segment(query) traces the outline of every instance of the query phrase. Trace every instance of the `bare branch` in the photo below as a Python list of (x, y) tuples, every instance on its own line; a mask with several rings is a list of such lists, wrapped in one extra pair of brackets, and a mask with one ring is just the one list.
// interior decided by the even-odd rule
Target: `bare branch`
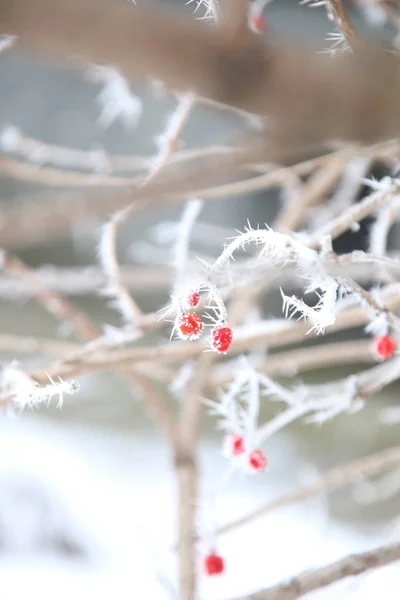
[[(35, 271), (33, 271), (19, 259), (3, 250), (3, 258), (4, 268), (10, 273), (19, 277), (28, 279), (33, 287), (37, 299), (49, 313), (54, 315), (59, 321), (69, 323), (73, 330), (82, 339), (86, 341), (92, 341), (97, 339), (101, 335), (99, 331), (86, 316), (73, 304), (56, 292), (48, 290), (35, 276)], [(145, 379), (134, 372), (128, 366), (124, 369), (133, 381), (139, 386), (144, 394), (144, 399), (157, 418), (172, 441), (175, 439), (175, 425), (168, 407), (163, 396), (157, 394), (155, 390), (149, 385)], [(48, 374), (45, 373), (45, 381)]]
[(114, 64), (127, 78), (152, 76), (162, 80), (175, 89), (190, 89), (200, 95), (259, 114), (275, 116), (276, 146), (268, 145), (267, 160), (303, 149), (327, 140), (340, 139), (369, 143), (398, 135), (399, 91), (400, 77), (397, 57), (366, 48), (349, 56), (340, 56), (334, 62), (328, 57), (279, 45), (272, 48), (257, 36), (251, 36), (243, 48), (232, 50), (226, 36), (212, 27), (207, 27), (180, 16), (118, 4), (112, 5), (94, 0), (77, 0), (58, 3), (56, 8), (51, 0), (1, 0), (0, 7), (0, 29), (18, 37), (18, 43), (26, 50), (64, 59), (78, 56), (95, 64)]
[[(58, 362), (47, 366), (47, 371), (51, 375), (70, 376), (88, 372), (109, 370), (111, 368), (124, 369), (127, 364), (131, 365), (136, 362), (149, 362), (153, 361), (176, 362), (188, 360), (198, 357), (204, 350), (204, 344), (196, 341), (190, 344), (180, 343), (136, 348), (121, 350), (111, 350), (88, 354), (89, 348), (75, 356), (68, 357), (62, 362)], [(250, 348), (265, 345), (272, 347), (277, 347), (303, 339), (310, 327), (305, 323), (287, 323), (280, 329), (271, 329), (266, 322), (266, 332), (262, 331), (263, 323), (259, 322), (257, 330), (249, 332), (245, 326), (236, 330), (231, 348), (232, 352), (242, 352)], [(362, 325), (368, 322), (369, 318), (364, 307), (354, 307), (343, 311), (337, 317), (335, 324), (327, 330), (331, 332)], [(398, 285), (391, 285), (381, 291), (381, 296), (385, 307), (389, 310), (396, 310), (400, 305), (400, 299), (398, 291)], [(39, 370), (34, 373), (35, 379), (41, 380), (44, 371)], [(312, 332), (309, 337), (313, 336)]]
[[(44, 201), (43, 194), (22, 199), (18, 208), (4, 210), (1, 215), (0, 243), (6, 246), (16, 246), (16, 239), (20, 245), (32, 243), (42, 239), (44, 235), (56, 237), (68, 234), (70, 224), (76, 221), (84, 222), (88, 216), (99, 218), (107, 217), (110, 213), (124, 208), (132, 202), (132, 193), (127, 191), (107, 192), (96, 188), (96, 192), (89, 191), (70, 194), (57, 192), (57, 202), (54, 201), (54, 193)], [(186, 199), (188, 192), (207, 201), (264, 190), (291, 180), (293, 175), (304, 175), (329, 162), (334, 155), (343, 155), (348, 157), (361, 156), (373, 156), (386, 160), (397, 152), (397, 145), (385, 143), (363, 149), (357, 148), (342, 149), (333, 154), (320, 156), (297, 164), (289, 168), (280, 168), (271, 170), (271, 166), (265, 168), (270, 171), (262, 175), (239, 181), (211, 187), (204, 187), (204, 173), (197, 154), (193, 155), (187, 166), (195, 170), (200, 169), (197, 175), (195, 187), (189, 187), (193, 181), (189, 178), (182, 185), (182, 167), (168, 180), (164, 180), (161, 173), (159, 177), (160, 187), (152, 186), (150, 192), (146, 188), (140, 191), (135, 189), (134, 194), (139, 207), (147, 204), (140, 205), (140, 201), (151, 199), (152, 204), (159, 202), (174, 202)], [(210, 147), (210, 152), (204, 152), (200, 157), (209, 159), (209, 163), (202, 165), (209, 170), (211, 164), (220, 168), (222, 159), (227, 154), (227, 148)], [(98, 179), (86, 174), (78, 174), (94, 185)], [(144, 179), (135, 177), (138, 185)], [(60, 170), (62, 176), (70, 174)], [(134, 178), (129, 179), (132, 184)]]
[(45, 338), (21, 336), (1, 333), (0, 336), (0, 351), (3, 352), (11, 353), (15, 356), (17, 354), (59, 356), (63, 354), (67, 354), (79, 351), (80, 345), (76, 343), (61, 340), (57, 340)]
[[(349, 365), (356, 365), (367, 364), (375, 362), (372, 346), (365, 340), (328, 343), (306, 347), (269, 354), (265, 360), (254, 365), (257, 370), (273, 377), (292, 377), (301, 373), (317, 370), (322, 368)], [(220, 387), (233, 379), (234, 364), (229, 362), (216, 368), (212, 381), (213, 385)]]
[(225, 525), (219, 529), (218, 534), (224, 534), (244, 525), (253, 520), (259, 518), (272, 511), (304, 500), (321, 493), (325, 494), (346, 486), (356, 481), (368, 476), (397, 467), (400, 463), (400, 447), (395, 447), (334, 468), (324, 474), (318, 479), (311, 483), (296, 488), (269, 502), (243, 517)]
[(313, 571), (306, 571), (278, 585), (245, 597), (241, 600), (297, 600), (297, 598), (348, 577), (359, 575), (376, 568), (382, 567), (396, 561), (400, 560), (400, 542), (388, 544), (369, 551), (348, 556), (327, 566), (319, 568)]

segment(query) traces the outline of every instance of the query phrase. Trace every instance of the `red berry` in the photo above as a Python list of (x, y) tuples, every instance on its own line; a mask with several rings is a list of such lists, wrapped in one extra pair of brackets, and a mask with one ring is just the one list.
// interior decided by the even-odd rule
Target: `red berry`
[(264, 18), (261, 14), (254, 14), (251, 18), (251, 22), (250, 20), (252, 30), (258, 33), (262, 33), (265, 31), (266, 27), (266, 22)]
[(374, 352), (378, 360), (385, 360), (392, 357), (396, 350), (397, 350), (397, 346), (396, 342), (391, 335), (387, 335), (383, 336), (380, 336), (374, 339)]
[(229, 349), (231, 345), (233, 336), (232, 330), (228, 327), (218, 327), (212, 331), (212, 348), (218, 352), (222, 353), (226, 353)]
[(179, 336), (183, 339), (195, 340), (200, 336), (203, 329), (203, 324), (201, 318), (194, 312), (180, 314), (177, 318), (176, 324), (176, 328)]
[(198, 306), (200, 302), (200, 294), (196, 292), (192, 292), (187, 295), (185, 302), (186, 305), (191, 308), (194, 308)]
[(224, 559), (220, 556), (213, 552), (204, 557), (204, 571), (207, 576), (211, 576), (218, 575), (224, 572), (225, 566)]
[(261, 450), (257, 449), (249, 453), (248, 459), (248, 463), (251, 470), (255, 472), (259, 472), (265, 469), (267, 465), (267, 459), (264, 453)]
[(225, 442), (225, 452), (227, 456), (232, 457), (240, 455), (245, 452), (245, 442), (243, 436), (236, 434), (231, 434), (226, 437)]

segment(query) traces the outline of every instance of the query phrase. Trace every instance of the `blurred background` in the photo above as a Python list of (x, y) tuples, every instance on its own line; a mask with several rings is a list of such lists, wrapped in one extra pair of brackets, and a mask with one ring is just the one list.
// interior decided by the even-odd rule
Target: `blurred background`
[[(121, 375), (98, 374), (80, 378), (81, 392), (69, 398), (60, 412), (54, 405), (0, 420), (0, 600), (89, 598), (126, 600), (136, 598), (156, 600), (170, 596), (168, 581), (176, 582), (176, 560), (170, 548), (176, 536), (175, 485), (169, 450), (152, 419)], [(220, 548), (227, 561), (227, 571), (222, 577), (201, 582), (203, 598), (234, 598), (297, 572), (379, 543), (394, 531), (399, 511), (400, 472), (381, 488), (385, 491), (377, 502), (368, 503), (370, 487), (351, 486), (328, 497), (320, 496), (289, 509), (280, 510), (222, 538)], [(83, 72), (60, 69), (20, 54), (17, 46), (0, 55), (0, 122), (3, 152), (15, 128), (24, 134), (50, 144), (109, 154), (153, 155), (156, 151), (155, 139), (175, 105), (174, 98), (158, 97), (150, 86), (136, 89), (145, 107), (137, 127), (129, 129), (117, 120), (107, 130), (99, 126), (101, 86)], [(399, 425), (381, 426), (378, 408), (397, 404), (400, 385), (394, 384), (357, 414), (340, 416), (321, 428), (303, 424), (292, 426), (272, 439), (267, 448), (270, 465), (265, 474), (255, 479), (239, 476), (231, 481), (218, 505), (218, 520), (223, 524), (295, 486), (309, 481), (330, 467), (394, 445), (399, 442)], [(70, 273), (87, 265), (89, 278), (98, 276), (96, 247), (103, 218), (88, 210), (71, 226), (55, 232), (50, 225), (38, 240), (28, 219), (24, 230), (12, 238), (2, 222), (1, 214), (44, 199), (52, 203), (68, 202), (69, 191), (1, 176), (0, 244), (17, 253), (29, 266), (48, 268), (50, 264), (65, 269), (66, 287)], [(134, 296), (145, 311), (157, 310), (168, 300), (168, 288), (160, 282), (142, 278), (149, 263), (155, 266), (168, 260), (168, 227), (155, 227), (178, 219), (182, 206), (175, 204), (137, 213), (120, 231), (119, 260), (141, 276)], [(199, 234), (193, 241), (197, 253), (216, 257), (226, 237), (249, 221), (254, 225), (271, 222), (280, 205), (279, 193), (272, 192), (206, 203), (199, 221), (213, 226), (211, 237)], [(310, 9), (293, 0), (277, 0), (265, 9), (269, 34), (298, 39), (318, 49), (326, 48), (325, 36), (333, 29), (323, 8)], [(0, 280), (0, 332), (69, 340), (69, 331), (61, 327), (32, 300)], [(185, 147), (221, 143), (241, 128), (237, 118), (227, 113), (199, 106), (184, 131)], [(382, 575), (378, 572), (331, 588), (313, 597), (375, 599), (384, 586), (386, 600), (398, 600), (400, 569), (394, 565)], [(226, 466), (220, 454), (220, 437), (211, 419), (206, 419), (199, 455), (204, 493), (211, 489)], [(99, 325), (121, 325), (119, 318), (99, 294), (86, 294), (83, 285), (70, 297), (85, 309)], [(343, 237), (338, 242), (341, 251), (365, 247), (366, 229)], [(352, 370), (341, 368), (306, 374), (306, 381), (323, 381), (344, 376)], [(0, 355), (4, 363), (16, 358), (27, 368), (45, 364), (46, 359), (17, 353)], [(378, 32), (354, 11), (354, 22), (366, 35), (391, 37), (390, 25)], [(279, 314), (279, 304), (273, 295), (264, 306), (267, 315)], [(277, 409), (266, 402), (261, 415), (264, 420)], [(194, 5), (175, 0), (183, 12), (192, 14)], [(391, 246), (397, 248), (398, 234), (392, 231)], [(40, 156), (31, 157), (32, 162), (40, 165)], [(160, 230), (167, 238), (160, 244)]]

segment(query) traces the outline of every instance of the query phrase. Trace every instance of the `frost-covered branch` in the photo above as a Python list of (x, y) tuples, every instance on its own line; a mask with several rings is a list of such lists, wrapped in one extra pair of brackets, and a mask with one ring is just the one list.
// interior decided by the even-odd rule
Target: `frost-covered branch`
[(102, 109), (99, 119), (99, 124), (105, 129), (111, 126), (113, 122), (119, 119), (126, 127), (131, 128), (136, 126), (142, 114), (142, 103), (138, 96), (131, 92), (126, 78), (115, 67), (95, 65), (89, 69), (87, 75), (88, 79), (104, 86), (97, 99)]
[(359, 36), (352, 22), (342, 4), (342, 0), (326, 0), (326, 5), (328, 13), (335, 22), (341, 32), (350, 46), (354, 45), (360, 42)]
[(105, 274), (107, 278), (107, 284), (104, 293), (111, 298), (114, 306), (121, 314), (126, 323), (134, 323), (136, 319), (142, 312), (121, 280), (121, 276), (120, 269), (117, 257), (117, 234), (119, 225), (123, 222), (125, 214), (123, 210), (115, 214), (108, 222), (103, 225), (98, 246), (98, 255)]
[(226, 246), (220, 256), (210, 268), (210, 273), (217, 272), (230, 261), (236, 251), (244, 248), (250, 243), (254, 243), (257, 247), (261, 247), (258, 263), (264, 262), (274, 264), (294, 264), (298, 271), (300, 276), (308, 282), (306, 293), (315, 292), (320, 289), (318, 304), (314, 307), (308, 306), (303, 300), (293, 296), (289, 297), (282, 292), (284, 314), (289, 318), (298, 313), (311, 323), (311, 331), (323, 333), (326, 327), (335, 323), (335, 308), (339, 290), (339, 284), (329, 275), (317, 253), (290, 234), (277, 232), (270, 229), (253, 229), (248, 227), (244, 233), (240, 234), (230, 243)]
[(400, 447), (394, 447), (333, 468), (311, 483), (302, 485), (287, 492), (275, 499), (266, 503), (250, 513), (219, 528), (217, 533), (221, 535), (243, 526), (255, 519), (259, 518), (270, 512), (307, 499), (313, 495), (324, 494), (328, 493), (364, 479), (366, 477), (385, 471), (389, 471), (396, 468), (400, 465)]
[(339, 216), (313, 233), (311, 238), (311, 242), (314, 247), (320, 245), (322, 241), (329, 237), (333, 240), (352, 227), (356, 223), (358, 223), (383, 206), (388, 202), (390, 202), (393, 196), (399, 193), (399, 187), (397, 182), (388, 177), (384, 177), (379, 183), (375, 192), (366, 198), (352, 206)]
[[(132, 322), (140, 315), (141, 311), (127, 289), (121, 281), (120, 270), (117, 258), (117, 235), (120, 226), (138, 206), (138, 202), (136, 201), (117, 213), (104, 225), (99, 247), (99, 254), (102, 265), (109, 280), (107, 292), (114, 300), (125, 321)], [(186, 94), (181, 99), (174, 113), (167, 123), (166, 129), (159, 139), (159, 152), (150, 168), (148, 175), (141, 183), (141, 188), (147, 186), (160, 172), (177, 146), (181, 132), (187, 120), (194, 105), (194, 95)]]
[[(96, 352), (92, 352), (92, 344), (85, 348), (76, 355), (71, 356), (62, 361), (47, 365), (46, 370), (53, 376), (61, 375), (62, 377), (84, 373), (106, 370), (110, 368), (123, 369), (127, 366), (139, 362), (154, 362), (173, 363), (190, 360), (200, 356), (204, 350), (204, 342), (198, 341), (188, 345), (184, 343), (153, 346), (145, 346), (120, 350), (108, 350), (102, 349)], [(278, 323), (278, 327), (272, 327), (269, 321), (257, 323), (256, 327), (243, 326), (235, 330), (231, 348), (231, 353), (241, 353), (251, 348), (266, 345), (273, 347), (280, 347), (303, 339), (308, 330), (307, 324), (301, 323), (289, 323), (285, 321)], [(359, 326), (368, 323), (370, 319), (364, 307), (350, 306), (338, 313), (336, 323), (329, 331), (338, 331), (351, 327)], [(390, 310), (395, 310), (400, 307), (399, 286), (395, 284), (382, 289), (381, 296), (384, 306)], [(43, 370), (35, 370), (35, 379), (41, 380), (43, 376)]]
[(79, 385), (75, 380), (63, 381), (60, 377), (56, 382), (48, 375), (49, 383), (40, 385), (32, 379), (15, 363), (11, 363), (3, 368), (0, 372), (0, 403), (11, 400), (13, 406), (21, 410), (28, 408), (33, 408), (41, 403), (45, 403), (49, 404), (53, 396), (58, 396), (58, 408), (62, 408), (63, 402), (64, 394), (72, 395), (79, 391)]
[(24, 264), (22, 260), (7, 252), (3, 248), (0, 252), (1, 267), (10, 274), (28, 281), (39, 303), (51, 314), (62, 323), (67, 323), (76, 334), (82, 339), (87, 340), (91, 340), (97, 337), (98, 331), (87, 316), (74, 305), (56, 292), (51, 291), (38, 280), (34, 271)]
[[(55, 359), (33, 370), (8, 364), (0, 375), (1, 405), (32, 406), (77, 391), (73, 376), (103, 371), (126, 374), (168, 436), (178, 484), (179, 597), (186, 600), (197, 598), (196, 509), (199, 486), (195, 459), (205, 404), (224, 433), (222, 447), (229, 466), (217, 486), (218, 493), (239, 468), (253, 474), (264, 472), (272, 458), (266, 451), (269, 439), (296, 421), (321, 424), (341, 414), (352, 415), (373, 396), (400, 377), (398, 342), (400, 295), (398, 283), (370, 290), (371, 281), (394, 281), (400, 261), (386, 253), (388, 232), (398, 213), (398, 141), (355, 147), (399, 133), (399, 80), (394, 55), (364, 48), (340, 0), (313, 1), (314, 6), (323, 4), (341, 31), (332, 35), (336, 58), (296, 52), (265, 35), (264, 0), (226, 0), (193, 0), (189, 3), (207, 20), (218, 21), (217, 27), (195, 22), (193, 15), (164, 14), (122, 3), (112, 7), (92, 0), (58, 4), (57, 11), (49, 10), (51, 0), (15, 0), (5, 11), (0, 0), (0, 24), (19, 37), (23, 48), (70, 57), (71, 47), (90, 64), (110, 64), (92, 71), (92, 79), (101, 84), (100, 123), (106, 128), (118, 119), (131, 128), (140, 116), (141, 102), (129, 89), (134, 75), (157, 77), (178, 100), (159, 137), (154, 158), (110, 156), (104, 151), (85, 152), (39, 142), (9, 126), (0, 137), (0, 172), (16, 179), (44, 186), (85, 187), (87, 192), (65, 196), (53, 193), (43, 202), (28, 197), (21, 208), (0, 213), (3, 243), (26, 243), (65, 231), (72, 222), (90, 230), (89, 215), (110, 220), (103, 226), (99, 250), (104, 275), (86, 285), (87, 292), (104, 285), (126, 322), (121, 328), (104, 324), (99, 330), (41, 279), (39, 274), (4, 252), (4, 264), (10, 275), (23, 278), (26, 286), (56, 318), (69, 322), (86, 343), (80, 345), (23, 336), (0, 336), (0, 348), (22, 353), (50, 353)], [(277, 187), (285, 190), (286, 202), (272, 227), (248, 228), (228, 240), (217, 257), (207, 238), (215, 235), (197, 226), (202, 201), (243, 196)], [(118, 260), (117, 232), (135, 210), (178, 201), (186, 203), (179, 225), (169, 226), (170, 239), (148, 246), (153, 254), (139, 257), (141, 271), (130, 281)], [(179, 152), (183, 129), (198, 101), (217, 108), (223, 101), (244, 130), (234, 143)], [(364, 475), (399, 467), (398, 448), (332, 471), (312, 484), (295, 489), (252, 515), (360, 480)], [(252, 597), (293, 598), (354, 572), (394, 559), (387, 549), (333, 565)], [(371, 252), (334, 253), (332, 242), (346, 230), (356, 231), (366, 217), (377, 217), (371, 235)], [(130, 295), (147, 279), (156, 288), (171, 286), (171, 302), (164, 311), (143, 312)], [(314, 386), (292, 380), (300, 371), (347, 363), (358, 364), (352, 375)], [(216, 535), (203, 539), (205, 575), (222, 574), (225, 562), (212, 545), (218, 541)], [(371, 337), (326, 344), (316, 343), (315, 335), (350, 329), (353, 333), (361, 325)], [(388, 175), (379, 181), (364, 179), (377, 160)], [(276, 318), (273, 295), (281, 288), (284, 317)], [(199, 261), (190, 252), (196, 226), (200, 237)], [(276, 410), (264, 420), (261, 402), (275, 405)], [(363, 183), (371, 188), (370, 195), (354, 203)], [(173, 320), (171, 340), (160, 314)], [(168, 403), (170, 391), (180, 403), (172, 410)], [(255, 517), (251, 515), (225, 527), (225, 531)], [(164, 244), (175, 241), (170, 262)], [(272, 378), (283, 374), (291, 380), (285, 384)], [(99, 32), (110, 32), (105, 47)], [(349, 43), (355, 51), (340, 56)], [(81, 17), (94, 26), (82, 29)], [(66, 282), (59, 282), (56, 290), (68, 289)], [(375, 365), (359, 372), (361, 363)], [(66, 272), (58, 269), (52, 280)], [(294, 315), (306, 323), (290, 321)], [(373, 111), (376, 121), (366, 118)], [(213, 395), (219, 384), (225, 388)]]
[(188, 119), (195, 105), (196, 99), (195, 94), (188, 92), (180, 97), (175, 111), (168, 117), (164, 131), (156, 138), (158, 149), (157, 155), (152, 160), (148, 175), (143, 185), (152, 180), (165, 165), (176, 150), (178, 150), (181, 141), (180, 137)]

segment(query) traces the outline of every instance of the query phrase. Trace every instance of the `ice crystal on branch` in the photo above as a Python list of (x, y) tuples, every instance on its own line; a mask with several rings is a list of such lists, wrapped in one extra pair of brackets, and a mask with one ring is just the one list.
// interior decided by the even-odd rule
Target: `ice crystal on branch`
[[(306, 417), (309, 423), (321, 424), (344, 412), (351, 414), (363, 408), (365, 402), (359, 396), (359, 381), (357, 376), (351, 376), (342, 381), (337, 387), (328, 385), (316, 386), (299, 385), (290, 390), (263, 374), (258, 373), (245, 362), (226, 392), (221, 392), (218, 401), (205, 400), (210, 409), (210, 413), (218, 418), (218, 428), (226, 432), (223, 448), (226, 457), (232, 459), (234, 468), (241, 467), (250, 472), (257, 472), (263, 470), (267, 463), (267, 459), (261, 449), (262, 445), (272, 436), (296, 420)], [(270, 396), (286, 405), (286, 408), (264, 424), (258, 424), (260, 396)]]
[(298, 319), (305, 318), (311, 325), (309, 332), (313, 331), (318, 334), (324, 333), (326, 327), (334, 324), (336, 319), (335, 309), (339, 285), (333, 281), (328, 285), (328, 283), (322, 293), (318, 295), (319, 299), (315, 307), (308, 306), (303, 300), (293, 296), (290, 297), (281, 292), (283, 303), (283, 310), (287, 318), (292, 318), (295, 314), (299, 315)]
[(207, 400), (206, 403), (210, 408), (209, 413), (218, 417), (218, 428), (229, 434), (236, 434), (242, 436), (247, 439), (253, 434), (257, 427), (257, 422), (259, 411), (259, 401), (260, 399), (258, 374), (249, 366), (244, 362), (237, 375), (226, 391), (221, 393), (218, 401)]
[(142, 103), (139, 97), (131, 92), (127, 81), (124, 77), (118, 70), (111, 66), (95, 66), (88, 72), (88, 78), (93, 82), (102, 84), (103, 88), (97, 99), (102, 109), (99, 119), (99, 124), (105, 128), (110, 127), (116, 120), (120, 120), (125, 126), (130, 128), (135, 127), (142, 114)]
[(388, 334), (389, 328), (389, 324), (387, 314), (383, 311), (370, 321), (365, 328), (365, 332), (372, 335), (377, 336), (384, 336)]
[(0, 146), (3, 151), (8, 152), (16, 152), (19, 150), (21, 143), (21, 134), (17, 127), (10, 125), (3, 129), (0, 135)]
[(10, 48), (15, 43), (16, 37), (12, 35), (1, 35), (0, 38), (0, 53)]
[(328, 273), (322, 260), (316, 251), (308, 247), (298, 239), (286, 233), (276, 232), (269, 228), (263, 229), (252, 229), (249, 225), (244, 232), (240, 234), (229, 243), (210, 269), (210, 274), (217, 272), (232, 259), (236, 250), (245, 248), (248, 244), (253, 243), (261, 248), (258, 258), (259, 263), (267, 262), (277, 267), (290, 263), (296, 266), (299, 276), (309, 283), (304, 292), (309, 293), (314, 292), (318, 293), (319, 299), (316, 307), (310, 307), (303, 300), (293, 296), (289, 297), (282, 293), (284, 311), (289, 318), (298, 313), (300, 318), (304, 318), (311, 323), (311, 329), (319, 333), (323, 333), (326, 326), (332, 325), (335, 321), (335, 308), (339, 289), (339, 285), (332, 276)]
[(49, 403), (54, 396), (58, 396), (58, 407), (62, 408), (64, 394), (72, 395), (79, 391), (79, 385), (75, 380), (63, 381), (60, 377), (55, 382), (48, 374), (49, 384), (44, 385), (40, 385), (28, 376), (24, 371), (20, 369), (16, 363), (12, 363), (9, 365), (5, 366), (0, 374), (0, 397), (9, 398), (16, 407), (21, 409), (30, 408), (43, 403)]
[(194, 2), (196, 6), (194, 11), (195, 13), (201, 8), (203, 9), (204, 13), (200, 19), (210, 21), (217, 23), (219, 21), (221, 14), (221, 10), (219, 4), (219, 0), (187, 0), (186, 4), (189, 5)]
[(349, 51), (350, 47), (345, 37), (341, 31), (335, 32), (329, 32), (325, 40), (329, 42), (333, 42), (328, 50), (322, 51), (333, 56), (338, 56), (336, 55), (342, 54)]
[(300, 3), (300, 5), (307, 5), (311, 8), (317, 8), (323, 6), (327, 6), (328, 0), (301, 0)]

